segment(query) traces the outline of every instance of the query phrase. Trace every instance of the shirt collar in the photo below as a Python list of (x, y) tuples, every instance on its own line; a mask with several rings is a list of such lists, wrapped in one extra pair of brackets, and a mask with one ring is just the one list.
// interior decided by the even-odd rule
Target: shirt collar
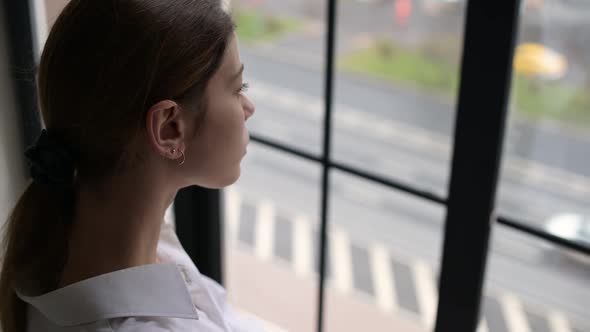
[(175, 263), (160, 263), (129, 268), (112, 272), (81, 281), (39, 296), (27, 296), (16, 290), (18, 297), (35, 307), (49, 319), (60, 326), (74, 326), (111, 318), (147, 316), (198, 319), (198, 315), (193, 304), (190, 293)]

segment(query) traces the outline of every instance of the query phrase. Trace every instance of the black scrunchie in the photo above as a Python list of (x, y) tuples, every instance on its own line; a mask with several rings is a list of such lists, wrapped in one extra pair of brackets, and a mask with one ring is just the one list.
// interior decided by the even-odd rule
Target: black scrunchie
[(25, 151), (25, 155), (30, 163), (30, 173), (34, 181), (46, 185), (63, 185), (72, 184), (74, 178), (76, 165), (74, 153), (52, 135), (47, 130), (43, 129), (35, 144)]

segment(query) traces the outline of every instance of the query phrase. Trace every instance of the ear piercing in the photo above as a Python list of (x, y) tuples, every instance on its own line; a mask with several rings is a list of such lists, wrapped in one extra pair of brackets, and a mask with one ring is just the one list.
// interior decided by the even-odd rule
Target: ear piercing
[[(182, 159), (179, 164), (179, 165), (183, 165), (185, 162), (185, 155), (183, 151), (182, 150), (178, 150), (181, 154), (181, 159)], [(175, 154), (177, 150), (174, 147), (171, 151), (171, 153), (174, 155)]]

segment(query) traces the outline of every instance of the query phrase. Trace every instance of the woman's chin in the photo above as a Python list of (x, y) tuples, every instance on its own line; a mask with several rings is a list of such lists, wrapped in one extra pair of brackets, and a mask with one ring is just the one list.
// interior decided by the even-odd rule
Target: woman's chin
[(234, 171), (230, 173), (224, 174), (223, 176), (211, 181), (207, 181), (207, 183), (196, 183), (195, 185), (210, 189), (222, 189), (226, 187), (230, 186), (236, 183), (239, 179), (241, 174), (241, 170), (239, 164)]

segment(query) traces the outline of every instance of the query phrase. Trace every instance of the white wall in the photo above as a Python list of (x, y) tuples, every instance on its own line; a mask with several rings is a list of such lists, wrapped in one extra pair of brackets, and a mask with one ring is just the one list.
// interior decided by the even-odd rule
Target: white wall
[[(18, 197), (23, 190), (26, 183), (23, 154), (24, 150), (21, 141), (21, 133), (20, 120), (17, 116), (12, 83), (8, 64), (7, 37), (2, 23), (0, 25), (0, 225), (3, 225)], [(3, 18), (2, 6), (0, 6), (0, 23)]]

